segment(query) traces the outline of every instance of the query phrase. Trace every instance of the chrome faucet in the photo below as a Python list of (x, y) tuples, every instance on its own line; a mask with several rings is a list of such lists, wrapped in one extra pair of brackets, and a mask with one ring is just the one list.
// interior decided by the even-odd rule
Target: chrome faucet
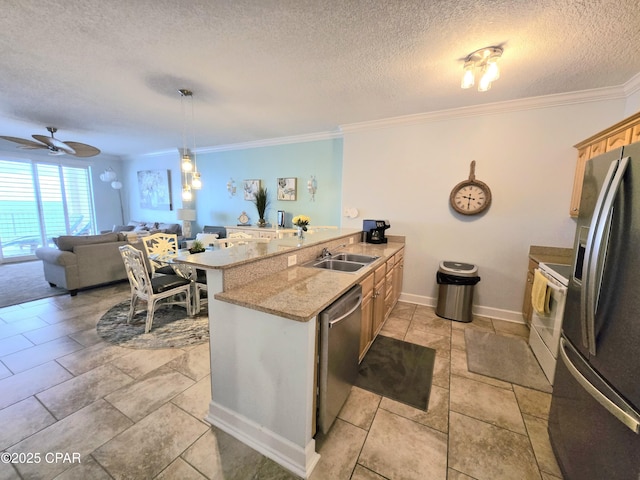
[[(329, 250), (327, 247), (323, 248), (321, 253), (319, 257), (317, 258), (327, 258), (332, 256), (333, 255)], [(335, 248), (339, 249), (345, 247), (346, 247), (346, 243), (344, 244), (342, 244)]]

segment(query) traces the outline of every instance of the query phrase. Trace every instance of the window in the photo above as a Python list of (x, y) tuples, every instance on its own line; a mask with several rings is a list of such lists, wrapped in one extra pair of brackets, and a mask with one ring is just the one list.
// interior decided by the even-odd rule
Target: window
[(93, 197), (91, 188), (89, 167), (78, 167), (38, 162), (0, 160), (0, 257), (1, 261), (22, 259), (33, 256), (36, 248), (43, 245), (53, 245), (52, 238), (61, 235), (78, 235), (95, 233)]

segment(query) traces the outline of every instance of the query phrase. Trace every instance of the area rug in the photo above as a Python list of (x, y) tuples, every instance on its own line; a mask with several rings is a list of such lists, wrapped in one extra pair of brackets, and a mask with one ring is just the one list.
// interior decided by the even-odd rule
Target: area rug
[(152, 327), (149, 333), (145, 333), (146, 310), (136, 313), (131, 322), (127, 325), (127, 317), (131, 302), (127, 300), (114, 306), (97, 322), (97, 334), (106, 341), (126, 348), (143, 349), (176, 348), (204, 343), (209, 339), (209, 328), (206, 308), (202, 309), (199, 315), (192, 318), (188, 317), (184, 308), (179, 306), (161, 306), (156, 309)]
[(468, 367), (469, 371), (537, 390), (550, 393), (552, 388), (543, 372), (527, 342), (523, 339), (498, 335), (490, 332), (485, 332), (469, 329), (465, 329), (465, 335)]
[(361, 388), (422, 410), (427, 410), (429, 401), (436, 350), (378, 334), (360, 365), (356, 386)]
[(0, 265), (0, 307), (4, 307), (64, 294), (69, 293), (64, 288), (51, 287), (44, 277), (43, 266), (41, 260), (34, 261), (5, 264)]

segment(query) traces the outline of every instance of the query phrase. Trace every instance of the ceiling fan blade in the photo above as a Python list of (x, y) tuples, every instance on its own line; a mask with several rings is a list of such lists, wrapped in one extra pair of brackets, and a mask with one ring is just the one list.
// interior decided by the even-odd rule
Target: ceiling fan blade
[(64, 142), (68, 147), (74, 149), (76, 157), (91, 157), (97, 155), (101, 152), (98, 148), (85, 144), (77, 142), (67, 141), (69, 142)]
[(59, 149), (64, 151), (65, 153), (74, 154), (76, 153), (75, 150), (64, 142), (60, 141), (55, 138), (41, 135), (31, 135), (35, 139), (42, 142), (48, 146), (53, 149)]
[(6, 136), (0, 136), (0, 138), (13, 142), (18, 143), (23, 146), (18, 148), (31, 149), (37, 149), (48, 148), (47, 145), (42, 145), (44, 144), (34, 142), (30, 140), (14, 137)]

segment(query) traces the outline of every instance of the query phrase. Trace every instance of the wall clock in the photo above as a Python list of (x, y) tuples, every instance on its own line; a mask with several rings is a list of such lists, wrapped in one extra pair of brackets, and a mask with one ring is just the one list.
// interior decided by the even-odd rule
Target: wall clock
[(475, 159), (470, 166), (470, 174), (468, 179), (457, 184), (450, 193), (450, 204), (455, 211), (464, 215), (473, 215), (478, 214), (484, 211), (490, 206), (492, 197), (489, 187), (484, 183), (475, 179)]

